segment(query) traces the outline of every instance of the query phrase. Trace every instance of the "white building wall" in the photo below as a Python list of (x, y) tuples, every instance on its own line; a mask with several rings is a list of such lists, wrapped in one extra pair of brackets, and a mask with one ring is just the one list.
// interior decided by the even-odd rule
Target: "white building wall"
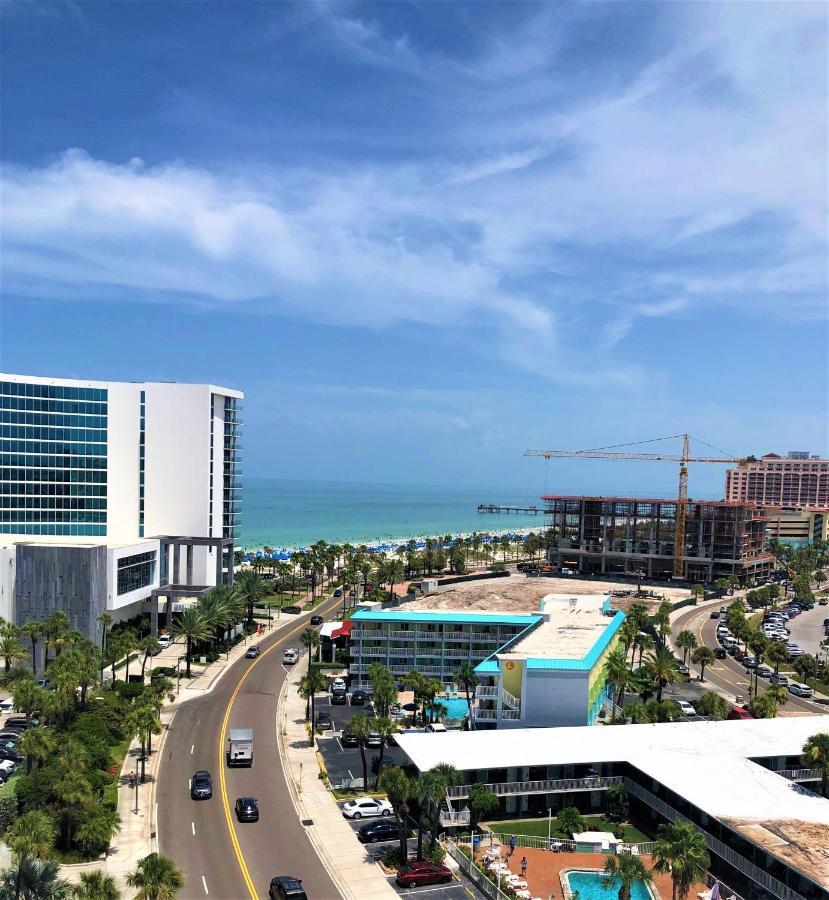
[(0, 617), (8, 622), (14, 622), (15, 563), (16, 549), (12, 543), (0, 545)]
[(559, 670), (527, 669), (524, 674), (522, 689), (522, 719), (517, 722), (505, 721), (499, 723), (499, 728), (504, 726), (523, 727), (586, 725), (588, 714), (588, 690), (589, 672), (574, 670)]
[(108, 390), (107, 502), (107, 541), (126, 541), (135, 539), (138, 535), (139, 513), (139, 444), (140, 422), (140, 392), (144, 385), (128, 383), (109, 383)]

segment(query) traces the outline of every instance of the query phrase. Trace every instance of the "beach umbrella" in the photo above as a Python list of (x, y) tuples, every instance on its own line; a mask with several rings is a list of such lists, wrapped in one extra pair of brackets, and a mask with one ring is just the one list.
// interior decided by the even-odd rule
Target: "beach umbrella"
[(413, 712), (417, 711), (418, 707), (415, 703), (406, 703), (408, 704), (403, 704), (401, 708), (405, 711), (409, 712)]

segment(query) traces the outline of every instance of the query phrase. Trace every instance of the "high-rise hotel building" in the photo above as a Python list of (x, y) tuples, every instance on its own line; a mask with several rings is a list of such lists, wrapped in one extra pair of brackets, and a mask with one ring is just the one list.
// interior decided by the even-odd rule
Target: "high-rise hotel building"
[(725, 500), (730, 501), (750, 501), (762, 507), (776, 507), (793, 510), (809, 508), (829, 508), (829, 460), (803, 451), (790, 451), (786, 457), (771, 452), (758, 459), (726, 471)]
[(44, 619), (53, 611), (65, 610), (73, 626), (94, 637), (100, 613), (109, 611), (117, 621), (145, 610), (157, 614), (159, 598), (169, 615), (175, 597), (196, 596), (222, 580), (233, 580), (233, 545), (240, 523), (240, 449), (241, 391), (205, 384), (103, 382), (0, 374), (0, 616), (16, 623)]

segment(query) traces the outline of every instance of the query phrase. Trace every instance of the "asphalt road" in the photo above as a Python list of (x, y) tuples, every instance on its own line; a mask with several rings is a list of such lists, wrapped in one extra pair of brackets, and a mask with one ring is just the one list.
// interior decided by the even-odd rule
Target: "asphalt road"
[[(270, 878), (285, 873), (301, 879), (310, 900), (338, 900), (341, 896), (312, 845), (294, 807), (277, 751), (276, 710), (278, 693), (287, 674), (282, 664), (282, 651), (289, 647), (301, 648), (297, 636), (309, 623), (310, 613), (298, 616), (290, 628), (256, 641), (263, 649), (258, 660), (239, 659), (204, 698), (183, 706), (176, 713), (164, 744), (157, 789), (159, 851), (172, 856), (187, 878), (179, 897), (222, 900), (242, 900), (249, 897), (267, 898)], [(221, 734), (226, 720), (227, 727), (248, 727), (254, 730), (254, 765), (250, 768), (226, 768)], [(198, 769), (207, 769), (213, 776), (214, 793), (212, 800), (196, 802), (189, 797), (189, 778)], [(253, 796), (259, 799), (260, 821), (253, 824), (238, 824), (232, 809), (239, 796)], [(325, 615), (337, 609), (342, 601), (331, 599), (313, 611)], [(242, 861), (250, 874), (249, 886), (243, 876)], [(224, 771), (226, 810), (220, 774)]]
[(824, 631), (823, 620), (829, 617), (829, 606), (821, 606), (816, 603), (812, 609), (802, 612), (787, 624), (791, 634), (791, 640), (799, 645), (805, 652), (817, 656), (820, 643), (824, 638)]
[[(742, 695), (747, 702), (749, 698), (749, 686), (750, 680), (748, 671), (730, 656), (723, 660), (715, 660), (714, 664), (705, 667), (705, 681), (701, 686), (710, 688), (715, 687), (725, 694), (733, 703), (736, 695)], [(720, 607), (716, 604), (709, 604), (699, 608), (691, 607), (688, 612), (678, 616), (671, 627), (674, 640), (680, 631), (688, 630), (695, 634), (699, 643), (714, 649), (719, 645), (716, 638), (716, 627), (719, 622), (710, 618), (711, 611)], [(818, 713), (827, 713), (827, 707), (813, 701), (795, 697), (790, 694), (783, 712)], [(761, 690), (768, 685), (768, 680), (760, 679)], [(691, 664), (692, 673), (698, 676), (698, 668)], [(780, 671), (786, 671), (788, 666), (782, 665)], [(728, 606), (727, 601), (721, 604)]]

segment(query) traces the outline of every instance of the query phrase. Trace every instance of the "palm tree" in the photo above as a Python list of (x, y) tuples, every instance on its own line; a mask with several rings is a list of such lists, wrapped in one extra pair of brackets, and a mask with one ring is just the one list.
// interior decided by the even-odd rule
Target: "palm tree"
[(446, 785), (440, 775), (432, 769), (422, 774), (415, 782), (415, 797), (420, 808), (420, 813), (417, 824), (417, 860), (423, 860), (423, 836), (426, 825), (426, 816), (428, 816), (430, 823), (434, 823), (434, 818), (440, 819), (439, 813), (441, 804), (446, 795)]
[(379, 786), (380, 778), (383, 767), (384, 757), (384, 753), (388, 737), (398, 730), (396, 724), (388, 717), (377, 716), (370, 718), (368, 723), (370, 731), (380, 736), (381, 744), (379, 750), (378, 767), (375, 785)]
[(70, 770), (65, 773), (60, 780), (54, 784), (53, 790), (57, 797), (64, 802), (65, 840), (67, 846), (71, 846), (72, 840), (72, 833), (78, 807), (92, 796), (92, 787), (88, 779), (79, 770)]
[(314, 742), (313, 731), (315, 727), (315, 697), (318, 692), (324, 690), (327, 685), (327, 679), (319, 669), (312, 667), (300, 681), (299, 686), (299, 693), (306, 701), (306, 722), (308, 718), (309, 702), (312, 728), (311, 745), (313, 746)]
[(70, 884), (59, 878), (60, 867), (57, 861), (51, 859), (42, 861), (38, 859), (15, 859), (9, 867), (0, 871), (0, 898), (24, 898), (24, 900), (68, 900), (72, 896)]
[(829, 797), (829, 733), (817, 733), (808, 738), (802, 749), (803, 754), (802, 758), (805, 766), (819, 771), (821, 776), (821, 792), (824, 797)]
[(638, 649), (639, 657), (638, 664), (641, 668), (643, 656), (645, 652), (652, 652), (655, 646), (653, 638), (649, 634), (643, 633), (637, 634), (634, 645)]
[(713, 691), (705, 691), (702, 695), (695, 703), (695, 707), (699, 715), (714, 719), (725, 719), (729, 711), (729, 704), (721, 695)]
[(612, 888), (619, 884), (618, 896), (619, 900), (630, 900), (633, 885), (640, 880), (646, 885), (651, 883), (653, 877), (640, 857), (633, 855), (629, 852), (621, 852), (617, 855), (610, 857), (606, 860), (601, 880), (603, 888)]
[(253, 626), (255, 605), (269, 595), (269, 589), (259, 574), (249, 569), (240, 572), (236, 578), (233, 589), (234, 593), (245, 605), (247, 613), (247, 630), (252, 630)]
[(705, 646), (699, 646), (692, 651), (691, 658), (692, 662), (696, 665), (700, 666), (700, 682), (704, 682), (704, 673), (705, 667), (713, 662), (715, 658), (714, 652), (709, 648)]
[(789, 657), (788, 651), (786, 645), (781, 642), (773, 642), (766, 652), (766, 657), (770, 663), (774, 666), (774, 671), (777, 675), (780, 664), (786, 662)]
[(416, 793), (415, 782), (399, 767), (392, 767), (383, 772), (380, 782), (381, 789), (386, 793), (394, 811), (394, 814), (400, 828), (400, 864), (405, 864), (407, 860), (407, 836), (408, 832), (407, 821), (409, 810), (409, 802)]
[(114, 878), (100, 869), (80, 873), (80, 883), (75, 886), (72, 894), (73, 900), (120, 900), (121, 895)]
[(211, 588), (198, 602), (198, 607), (207, 626), (213, 632), (211, 643), (215, 648), (221, 638), (225, 628), (230, 622), (232, 615), (232, 587), (221, 585)]
[(623, 646), (626, 657), (628, 651), (634, 647), (634, 643), (638, 634), (639, 628), (638, 624), (630, 617), (626, 617), (618, 631), (619, 638)]
[(430, 815), (430, 819), (432, 824), (430, 838), (430, 850), (435, 846), (440, 825), (439, 810), (449, 788), (463, 783), (460, 772), (452, 765), (448, 763), (439, 763), (426, 772), (440, 781), (441, 789), (441, 796), (436, 800)]
[(657, 700), (661, 703), (663, 690), (666, 685), (675, 681), (678, 675), (677, 662), (672, 653), (664, 646), (657, 646), (648, 656), (645, 662), (645, 667), (653, 678), (657, 686)]
[(680, 820), (672, 823), (660, 825), (654, 850), (652, 871), (659, 873), (670, 873), (672, 882), (672, 900), (685, 900), (692, 885), (704, 880), (711, 861), (704, 835), (689, 822)]
[(12, 692), (15, 708), (21, 710), (29, 721), (34, 713), (42, 710), (44, 705), (46, 692), (37, 686), (33, 681), (20, 679), (12, 688)]
[(308, 650), (308, 655), (309, 665), (310, 667), (313, 649), (320, 643), (320, 636), (317, 630), (311, 627), (307, 627), (300, 635), (300, 641), (304, 647)]
[(53, 731), (48, 728), (29, 728), (23, 734), (19, 743), (19, 752), (26, 757), (27, 775), (31, 774), (34, 762), (41, 765), (51, 756), (55, 748), (55, 737)]
[(3, 839), (8, 848), (17, 858), (18, 868), (14, 892), (15, 900), (20, 898), (24, 866), (34, 860), (43, 860), (50, 856), (54, 847), (56, 830), (53, 818), (41, 810), (33, 810), (18, 817), (9, 828)]
[(129, 711), (125, 723), (125, 729), (130, 737), (138, 738), (141, 745), (141, 783), (143, 784), (145, 780), (146, 744), (150, 733), (158, 734), (161, 730), (161, 725), (156, 707), (153, 703), (139, 700)]
[(126, 879), (128, 886), (138, 889), (135, 900), (172, 900), (184, 884), (184, 877), (171, 858), (157, 853), (152, 853), (138, 861), (136, 871), (127, 874)]
[(356, 714), (349, 719), (346, 728), (347, 731), (354, 734), (357, 739), (361, 755), (363, 774), (363, 786), (364, 790), (368, 790), (368, 770), (365, 750), (369, 734), (371, 730), (368, 723), (368, 717), (364, 714)]
[(150, 657), (155, 655), (160, 651), (160, 646), (157, 639), (151, 635), (149, 635), (141, 639), (137, 648), (143, 655), (141, 670), (142, 681), (144, 679), (147, 662)]
[(27, 637), (31, 642), (32, 648), (31, 652), (32, 668), (33, 675), (36, 675), (36, 648), (38, 639), (42, 632), (42, 623), (29, 621), (19, 628), (21, 635)]
[(209, 637), (209, 629), (200, 612), (196, 606), (188, 606), (181, 614), (178, 622), (173, 625), (172, 632), (174, 636), (184, 636), (186, 640), (186, 678), (191, 678), (191, 660), (193, 643), (203, 641)]
[(696, 648), (698, 643), (696, 636), (691, 632), (687, 630), (682, 630), (677, 636), (675, 642), (677, 647), (683, 651), (683, 663), (687, 663), (687, 659), (688, 653)]
[(474, 730), (474, 724), (471, 710), (472, 694), (479, 682), (472, 663), (468, 661), (463, 661), (454, 675), (454, 681), (464, 689), (469, 713), (469, 726), (470, 730)]
[(15, 630), (10, 626), (4, 626), (0, 635), (0, 655), (3, 659), (4, 663), (5, 674), (8, 674), (13, 663), (26, 659), (29, 655), (25, 648), (18, 638)]
[(605, 662), (605, 679), (614, 686), (615, 702), (618, 706), (624, 705), (624, 696), (631, 679), (631, 671), (628, 665), (626, 655), (622, 647), (617, 646), (608, 655)]
[(96, 804), (91, 809), (87, 808), (84, 816), (76, 830), (76, 842), (90, 857), (108, 849), (114, 834), (120, 830), (121, 818), (117, 810), (106, 804)]

